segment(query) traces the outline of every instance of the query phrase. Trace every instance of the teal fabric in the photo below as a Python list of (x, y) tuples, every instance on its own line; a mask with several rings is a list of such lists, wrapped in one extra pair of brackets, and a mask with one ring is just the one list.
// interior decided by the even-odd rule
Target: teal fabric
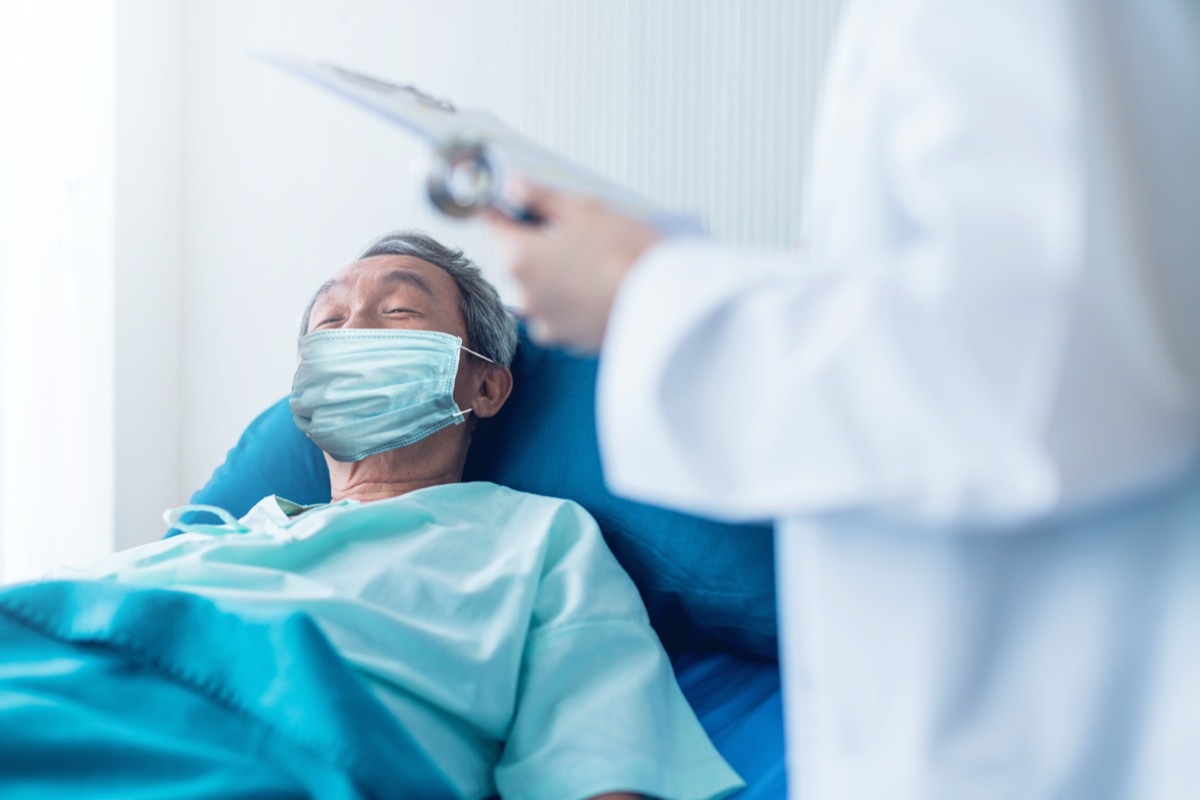
[[(595, 428), (594, 397), (597, 361), (534, 345), (523, 333), (513, 369), (515, 382), (513, 395), (497, 418), (480, 422), (464, 476), (468, 480), (485, 480), (529, 492), (575, 500), (595, 516), (611, 549), (637, 585), (656, 630), (670, 652), (707, 648), (769, 660), (776, 659), (776, 620), (772, 529), (768, 526), (722, 524), (615, 497), (604, 486)], [(329, 500), (328, 475), (321, 452), (298, 431), (284, 398), (254, 420), (205, 486), (193, 495), (192, 502), (221, 506), (240, 516), (264, 495), (277, 494), (305, 504)]]
[(453, 788), (416, 742), (368, 692), (337, 655), (311, 620), (302, 614), (233, 613), (193, 594), (121, 586), (111, 582), (43, 582), (0, 588), (0, 792), (5, 798), (149, 800), (153, 798), (279, 798), (454, 797)]

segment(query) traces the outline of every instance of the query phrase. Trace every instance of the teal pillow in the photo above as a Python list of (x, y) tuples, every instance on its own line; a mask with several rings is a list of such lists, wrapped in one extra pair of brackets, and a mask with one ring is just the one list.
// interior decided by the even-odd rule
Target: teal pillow
[[(523, 333), (513, 367), (515, 391), (496, 418), (480, 421), (464, 473), (465, 480), (487, 480), (523, 491), (575, 500), (595, 516), (612, 550), (641, 591), (651, 619), (668, 650), (713, 649), (766, 659), (776, 659), (776, 619), (772, 529), (768, 526), (725, 524), (619, 498), (608, 492), (603, 481), (595, 427), (594, 398), (597, 362), (532, 344)], [(267, 409), (252, 422), (206, 485), (192, 496), (192, 502), (220, 506), (240, 516), (265, 495), (276, 494), (305, 504), (329, 501), (328, 473), (321, 452), (296, 428), (285, 398)]]

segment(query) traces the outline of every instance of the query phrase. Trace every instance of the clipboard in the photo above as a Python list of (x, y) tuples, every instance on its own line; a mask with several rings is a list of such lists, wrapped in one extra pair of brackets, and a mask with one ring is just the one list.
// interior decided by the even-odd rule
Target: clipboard
[(665, 235), (704, 234), (705, 226), (698, 217), (668, 213), (636, 193), (557, 154), (512, 129), (486, 110), (460, 109), (451, 101), (427, 93), (410, 84), (396, 83), (325, 62), (310, 61), (286, 56), (256, 54), (257, 58), (361, 106), (429, 144), (430, 155), (426, 169), (426, 195), (434, 207), (448, 216), (465, 219), (492, 207), (521, 222), (537, 225), (542, 221), (526, 209), (515, 207), (505, 199), (504, 186), (513, 176), (550, 189), (594, 197), (613, 209), (641, 220)]

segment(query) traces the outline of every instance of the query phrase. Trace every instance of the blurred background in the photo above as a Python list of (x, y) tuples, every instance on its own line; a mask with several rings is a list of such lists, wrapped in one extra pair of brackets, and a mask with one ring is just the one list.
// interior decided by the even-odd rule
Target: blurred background
[(79, 562), (162, 535), (161, 510), (181, 504), (203, 483), (251, 419), (290, 390), (300, 312), (317, 286), (376, 236), (397, 228), (419, 228), (468, 251), (515, 303), (510, 283), (492, 268), (492, 247), (480, 225), (450, 221), (429, 209), (412, 175), (425, 149), (403, 132), (335, 97), (247, 57), (253, 50), (324, 60), (421, 88), (464, 107), (486, 107), (514, 128), (672, 209), (700, 213), (718, 239), (762, 245), (796, 245), (811, 122), (840, 4), (839, 0), (435, 0), (274, 0), (0, 0), (0, 581), (35, 577), (59, 562)]

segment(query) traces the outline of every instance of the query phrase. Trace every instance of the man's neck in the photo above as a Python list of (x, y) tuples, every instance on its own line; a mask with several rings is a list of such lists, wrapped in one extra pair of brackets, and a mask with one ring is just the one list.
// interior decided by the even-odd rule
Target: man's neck
[(376, 454), (357, 462), (340, 462), (325, 456), (329, 468), (332, 500), (352, 499), (364, 502), (394, 497), (429, 486), (461, 482), (468, 438), (459, 445), (444, 440), (459, 432), (443, 430), (413, 445)]
[(331, 480), (331, 499), (335, 501), (350, 499), (365, 502), (395, 497), (413, 491), (431, 486), (461, 481), (461, 474), (456, 476), (450, 475), (443, 477), (431, 477), (409, 480), (403, 480), (363, 477), (353, 477), (339, 483)]

